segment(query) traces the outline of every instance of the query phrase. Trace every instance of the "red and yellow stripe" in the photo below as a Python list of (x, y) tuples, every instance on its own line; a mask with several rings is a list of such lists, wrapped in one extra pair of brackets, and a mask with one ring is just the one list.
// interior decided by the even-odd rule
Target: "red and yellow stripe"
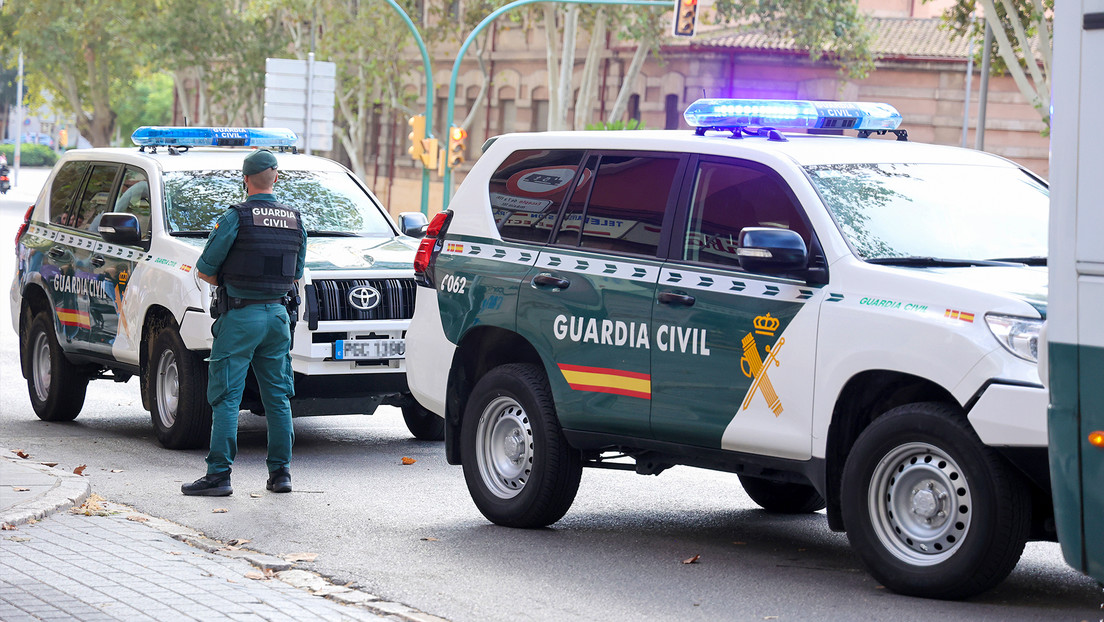
[(607, 393), (645, 399), (650, 399), (651, 395), (650, 374), (606, 368), (560, 364), (558, 367), (573, 390)]
[(79, 327), (89, 329), (91, 325), (89, 314), (78, 310), (66, 309), (58, 309), (57, 314), (58, 320), (62, 325)]
[(945, 309), (945, 317), (951, 319), (957, 319), (972, 323), (975, 317), (974, 313), (949, 309)]

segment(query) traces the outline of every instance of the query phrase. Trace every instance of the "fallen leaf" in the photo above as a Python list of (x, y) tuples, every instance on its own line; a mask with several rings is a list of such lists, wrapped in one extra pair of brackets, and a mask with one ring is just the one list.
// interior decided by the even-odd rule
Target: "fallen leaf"
[(113, 514), (102, 504), (106, 501), (103, 497), (94, 493), (87, 498), (83, 504), (70, 510), (73, 514), (80, 514), (88, 516), (107, 516)]
[(301, 553), (294, 553), (283, 556), (285, 560), (291, 562), (314, 562), (319, 554), (315, 553), (309, 553), (303, 552)]
[(146, 522), (150, 519), (148, 517), (139, 515), (131, 515), (126, 517), (128, 521), (129, 520), (135, 522)]
[(240, 547), (245, 544), (252, 540), (246, 539), (232, 539), (227, 543), (228, 547)]
[(402, 464), (405, 465), (411, 465), (415, 463), (416, 461), (415, 459), (408, 457), (403, 457), (402, 460)]
[(73, 473), (79, 475), (83, 475), (84, 470), (87, 468), (86, 465), (80, 465), (73, 470)]
[(438, 539), (434, 537), (424, 537), (420, 539), (423, 541), (438, 541)]
[(4, 524), (0, 524), (0, 530), (8, 531), (12, 531), (17, 530), (17, 527), (8, 523), (2, 523)]
[(182, 552), (180, 551), (169, 551), (168, 553), (171, 555), (182, 555)]
[(683, 564), (689, 564), (698, 563), (699, 559), (700, 559), (700, 555), (694, 555), (693, 557), (686, 559), (681, 562)]
[(55, 467), (59, 464), (58, 463), (54, 461), (47, 461), (43, 462), (40, 462), (41, 465), (49, 467)]
[(121, 469), (120, 469), (111, 469), (110, 472), (113, 473), (121, 473), (125, 471)]
[(29, 488), (23, 487), (13, 487), (14, 492), (26, 492), (30, 490)]
[(212, 513), (227, 513), (229, 509), (223, 508), (216, 508), (212, 510)]
[(27, 459), (31, 456), (23, 450), (12, 450), (12, 453), (23, 459)]
[(763, 619), (766, 620), (775, 620), (779, 619), (779, 616), (764, 616)]
[(256, 580), (264, 580), (267, 578), (262, 572), (251, 571), (244, 574), (245, 578)]
[(254, 493), (250, 493), (250, 497), (253, 498), (259, 498), (263, 496), (261, 493), (253, 492)]
[(30, 541), (30, 537), (16, 536), (10, 536), (5, 539), (14, 542), (25, 542)]

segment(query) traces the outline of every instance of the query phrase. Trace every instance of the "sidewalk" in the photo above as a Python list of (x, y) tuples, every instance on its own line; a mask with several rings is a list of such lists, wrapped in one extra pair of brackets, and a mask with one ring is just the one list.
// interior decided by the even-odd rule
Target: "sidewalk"
[(137, 621), (142, 620), (263, 621), (364, 621), (445, 622), (438, 618), (348, 587), (334, 585), (319, 576), (282, 559), (213, 541), (190, 529), (107, 502), (92, 493), (86, 478), (20, 458), (8, 449), (0, 448), (0, 609), (0, 620), (15, 622), (24, 620)]

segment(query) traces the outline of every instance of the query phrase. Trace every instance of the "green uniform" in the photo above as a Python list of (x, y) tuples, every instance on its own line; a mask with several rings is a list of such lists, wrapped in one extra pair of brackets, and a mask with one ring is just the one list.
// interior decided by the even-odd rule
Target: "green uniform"
[[(294, 393), (290, 354), (290, 335), (289, 318), (285, 307), (278, 303), (249, 305), (226, 312), (217, 319), (212, 328), (214, 341), (209, 361), (207, 396), (212, 408), (212, 430), (209, 454), (206, 459), (208, 475), (228, 470), (236, 457), (238, 416), (247, 373), (251, 364), (257, 380), (268, 427), (268, 452), (267, 465), (270, 472), (289, 465), (294, 437), (289, 399)], [(236, 238), (239, 224), (237, 213), (232, 209), (223, 215), (210, 235), (196, 267), (204, 274), (217, 275)], [(273, 298), (269, 293), (227, 285), (227, 292), (231, 297), (257, 300)], [(296, 264), (295, 279), (303, 276), (306, 248), (305, 233)], [(257, 193), (250, 196), (246, 201), (276, 201), (272, 194)]]

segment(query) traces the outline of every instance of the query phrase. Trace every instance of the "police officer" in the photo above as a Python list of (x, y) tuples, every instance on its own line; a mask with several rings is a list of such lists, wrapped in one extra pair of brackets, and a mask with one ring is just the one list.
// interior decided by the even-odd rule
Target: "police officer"
[(271, 191), (277, 178), (277, 160), (268, 150), (258, 150), (244, 159), (243, 170), (247, 200), (224, 213), (210, 235), (196, 267), (202, 280), (225, 289), (226, 310), (217, 318), (212, 328), (214, 340), (209, 362), (207, 395), (212, 408), (212, 429), (206, 476), (181, 487), (185, 495), (223, 496), (232, 494), (230, 471), (237, 452), (237, 423), (248, 367), (252, 365), (264, 407), (268, 436), (268, 491), (291, 492), (290, 463), (294, 435), (289, 399), (294, 394), (290, 355), (290, 324), (283, 298), (303, 274), (307, 239), (298, 211), (276, 201)]

